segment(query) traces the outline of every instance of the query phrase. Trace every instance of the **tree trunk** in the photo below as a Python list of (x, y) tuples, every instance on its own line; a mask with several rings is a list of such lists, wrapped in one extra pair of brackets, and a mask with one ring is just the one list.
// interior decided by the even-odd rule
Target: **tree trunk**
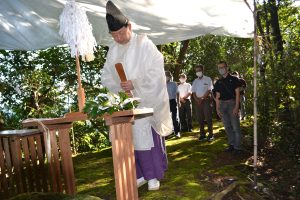
[[(280, 80), (288, 80), (288, 76), (284, 63), (282, 62), (283, 58), (283, 52), (284, 50), (282, 37), (279, 22), (278, 12), (278, 8), (276, 4), (276, 0), (269, 0), (270, 16), (271, 17), (270, 22), (272, 30), (272, 42), (275, 47), (274, 52), (276, 58), (275, 65), (276, 65), (275, 69)], [(280, 99), (278, 99), (284, 106), (284, 111), (283, 113), (279, 113), (281, 119), (287, 121), (288, 123), (291, 119), (291, 113), (289, 95), (286, 89), (285, 89), (287, 84), (289, 84), (285, 81), (282, 82), (284, 83), (280, 88), (280, 90), (276, 96)]]
[(275, 46), (275, 54), (281, 54), (283, 50), (283, 44), (281, 32), (279, 23), (278, 14), (278, 9), (276, 4), (276, 0), (269, 0), (269, 1), (270, 21), (272, 29), (272, 39), (273, 43)]
[(175, 68), (173, 76), (175, 81), (178, 80), (180, 72), (181, 72), (182, 67), (185, 56), (186, 53), (189, 45), (189, 40), (185, 40), (181, 42), (181, 46), (177, 61), (177, 65), (176, 63)]

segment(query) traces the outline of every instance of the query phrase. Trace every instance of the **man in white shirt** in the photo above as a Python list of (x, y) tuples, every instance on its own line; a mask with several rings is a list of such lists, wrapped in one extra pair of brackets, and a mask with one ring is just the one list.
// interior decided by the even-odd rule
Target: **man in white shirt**
[[(195, 69), (196, 74), (198, 78), (193, 81), (192, 86), (193, 97), (195, 101), (196, 112), (198, 123), (199, 121), (200, 129), (200, 135), (199, 140), (202, 141), (206, 140), (211, 141), (215, 138), (213, 137), (212, 122), (212, 115), (211, 96), (211, 92), (213, 88), (212, 81), (210, 77), (206, 76), (203, 75), (204, 70), (204, 66), (200, 64), (200, 65), (196, 66)], [(206, 138), (206, 134), (204, 129), (205, 123), (206, 121), (208, 128), (208, 134), (209, 132), (208, 138)]]
[(191, 110), (192, 110), (191, 98), (192, 92), (192, 85), (186, 82), (187, 79), (186, 74), (183, 73), (179, 75), (179, 79), (180, 83), (178, 86), (179, 100), (179, 115), (181, 127), (181, 131), (184, 132), (191, 132), (192, 130), (192, 114)]

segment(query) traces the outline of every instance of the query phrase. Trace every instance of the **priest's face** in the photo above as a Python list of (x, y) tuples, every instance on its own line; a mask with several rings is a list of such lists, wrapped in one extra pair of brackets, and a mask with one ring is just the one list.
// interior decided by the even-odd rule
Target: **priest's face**
[(111, 34), (113, 38), (115, 41), (116, 42), (123, 45), (129, 42), (129, 41), (131, 37), (132, 32), (131, 31), (131, 24), (129, 23), (126, 28), (125, 26), (120, 29), (117, 31), (112, 31)]

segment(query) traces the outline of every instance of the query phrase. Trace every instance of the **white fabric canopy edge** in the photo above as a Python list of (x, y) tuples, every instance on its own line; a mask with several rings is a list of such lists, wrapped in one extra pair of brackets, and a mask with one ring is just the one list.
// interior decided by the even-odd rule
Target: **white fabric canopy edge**
[[(208, 34), (221, 35), (244, 38), (253, 38), (253, 14), (246, 4), (244, 0), (187, 0), (183, 1), (175, 0), (115, 0), (113, 1), (132, 22), (134, 31), (138, 33), (146, 33), (152, 40), (155, 44), (162, 44), (189, 39)], [(59, 17), (66, 1), (62, 0), (2, 0), (0, 3), (0, 49), (13, 50), (31, 50), (44, 49), (55, 46), (65, 44), (63, 40), (59, 35)], [(105, 0), (76, 0), (87, 12), (89, 20), (93, 27), (93, 33), (99, 45), (108, 45), (111, 40), (107, 27), (105, 16)], [(248, 0), (248, 5), (253, 5), (253, 0)]]

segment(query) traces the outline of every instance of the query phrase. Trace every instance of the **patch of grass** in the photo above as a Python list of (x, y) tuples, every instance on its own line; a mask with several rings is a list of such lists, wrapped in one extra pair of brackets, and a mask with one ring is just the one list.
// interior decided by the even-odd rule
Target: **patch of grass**
[(34, 193), (24, 193), (11, 198), (9, 199), (12, 200), (62, 200), (68, 197), (68, 196), (64, 194), (52, 193), (48, 192), (50, 193), (32, 192)]
[(115, 191), (113, 169), (113, 165), (111, 148), (108, 148), (96, 153), (82, 154), (74, 157), (74, 167), (76, 180), (77, 192), (80, 194), (88, 194), (106, 199), (115, 198)]
[(48, 192), (49, 193), (37, 192), (34, 192), (30, 193), (26, 193), (18, 195), (15, 197), (9, 199), (12, 200), (101, 200), (101, 198), (89, 195), (83, 195), (69, 196), (65, 194), (54, 193)]
[[(221, 190), (227, 180), (235, 179), (236, 180), (245, 180), (246, 176), (241, 169), (248, 155), (235, 155), (231, 153), (222, 152), (227, 145), (226, 142), (225, 132), (220, 121), (214, 124), (215, 141), (211, 142), (198, 142), (199, 133), (195, 132), (182, 133), (182, 138), (171, 138), (166, 141), (168, 160), (168, 169), (165, 174), (165, 178), (161, 182), (161, 188), (157, 191), (147, 191), (147, 183), (139, 189), (139, 198), (145, 200), (150, 200), (168, 199), (172, 200), (199, 199), (208, 199), (212, 194)], [(113, 164), (111, 156), (111, 147), (100, 152), (79, 155), (74, 158), (74, 162), (77, 192), (80, 194), (87, 194), (100, 197), (107, 200), (116, 199), (113, 171)]]

